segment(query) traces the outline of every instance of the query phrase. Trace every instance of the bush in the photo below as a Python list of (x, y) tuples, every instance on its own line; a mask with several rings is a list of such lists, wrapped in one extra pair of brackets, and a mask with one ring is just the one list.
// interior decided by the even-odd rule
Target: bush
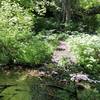
[(48, 61), (50, 57), (51, 51), (45, 42), (41, 41), (37, 39), (34, 38), (28, 42), (24, 43), (21, 43), (19, 46), (19, 48), (17, 52), (17, 53), (16, 57), (14, 53), (15, 61), (18, 63), (20, 63), (33, 64), (31, 65), (36, 64), (34, 65), (45, 63), (43, 62), (48, 62)]
[(0, 48), (1, 46), (0, 53), (0, 62), (1, 64), (10, 63), (14, 63), (18, 62), (23, 63), (37, 64), (45, 62), (46, 57), (48, 57), (49, 56), (48, 47), (46, 44), (38, 39), (34, 39), (37, 38), (32, 36), (31, 27), (32, 29), (34, 20), (34, 16), (33, 16), (29, 13), (27, 9), (23, 9), (23, 8), (19, 6), (20, 5), (14, 2), (10, 2), (10, 0), (7, 1), (2, 1), (0, 9)]
[(77, 36), (70, 36), (68, 40), (67, 40), (70, 45), (71, 45), (72, 49), (72, 50), (76, 56), (78, 65), (79, 65), (81, 69), (86, 70), (84, 71), (92, 74), (99, 74), (100, 64), (100, 37), (99, 37), (95, 35), (91, 36), (92, 35), (79, 35)]

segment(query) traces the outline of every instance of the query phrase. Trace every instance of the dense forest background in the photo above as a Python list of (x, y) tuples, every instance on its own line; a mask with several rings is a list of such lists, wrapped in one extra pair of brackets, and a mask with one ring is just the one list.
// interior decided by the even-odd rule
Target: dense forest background
[(0, 100), (59, 100), (100, 100), (100, 0), (0, 0)]

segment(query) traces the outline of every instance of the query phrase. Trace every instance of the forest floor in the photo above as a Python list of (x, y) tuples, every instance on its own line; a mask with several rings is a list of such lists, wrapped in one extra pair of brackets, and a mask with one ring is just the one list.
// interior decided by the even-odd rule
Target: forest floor
[[(25, 94), (27, 97), (29, 90), (27, 90), (27, 86), (29, 88), (30, 86), (30, 91), (33, 87), (33, 92), (32, 92), (34, 96), (34, 100), (41, 100), (41, 98), (43, 98), (42, 100), (62, 100), (58, 98), (59, 96), (61, 94), (65, 95), (64, 94), (64, 92), (68, 94), (70, 99), (71, 98), (73, 98), (70, 100), (74, 100), (75, 96), (74, 98), (74, 94), (76, 97), (77, 98), (76, 92), (73, 92), (76, 90), (74, 90), (76, 85), (73, 82), (72, 84), (70, 78), (67, 77), (68, 73), (64, 73), (64, 71), (62, 70), (55, 70), (52, 65), (53, 64), (57, 63), (56, 64), (63, 58), (69, 60), (69, 63), (77, 63), (76, 59), (74, 55), (71, 51), (71, 47), (65, 42), (64, 41), (60, 41), (59, 45), (57, 47), (54, 52), (52, 56), (52, 64), (36, 67), (31, 67), (33, 68), (22, 66), (13, 66), (10, 68), (9, 66), (3, 67), (1, 68), (0, 73), (0, 89), (1, 94), (0, 95), (6, 97), (9, 96), (6, 94), (9, 94), (9, 91), (6, 90), (10, 88), (11, 94), (13, 98), (14, 94), (15, 92), (16, 94), (16, 88), (18, 93), (17, 92), (18, 98), (20, 93), (22, 98), (23, 97), (23, 91), (24, 89), (26, 94), (27, 91), (27, 95)], [(77, 93), (80, 97), (81, 99), (82, 93), (80, 95), (80, 91), (79, 92), (78, 88), (82, 87), (80, 88), (84, 90), (83, 92), (88, 90), (91, 94), (91, 88), (90, 83), (81, 83), (77, 84), (77, 89), (78, 93)], [(65, 90), (66, 86), (69, 90), (68, 91), (72, 89), (73, 91), (67, 92), (67, 89)], [(8, 87), (4, 89), (3, 89), (6, 85)], [(19, 91), (19, 86), (22, 89), (20, 90)], [(2, 93), (5, 93), (6, 92), (5, 96), (4, 94), (2, 95)], [(57, 95), (56, 96), (57, 92), (58, 94), (58, 97), (56, 97)], [(40, 97), (35, 94), (41, 95)], [(73, 84), (73, 89), (71, 88), (72, 86)], [(60, 93), (58, 91), (60, 90), (61, 93)], [(71, 97), (70, 94), (71, 94), (73, 95)], [(32, 87), (31, 89), (31, 85), (32, 83)], [(13, 90), (12, 92), (11, 90), (12, 88)], [(46, 95), (44, 94), (42, 93), (46, 93)], [(7, 100), (9, 99), (5, 99), (3, 100)], [(28, 100), (30, 99), (26, 99), (24, 100)], [(17, 86), (12, 86), (15, 85)], [(17, 98), (16, 100), (18, 100)], [(22, 100), (24, 99), (20, 99)], [(81, 100), (80, 98), (79, 100)], [(97, 100), (99, 100), (98, 98)], [(25, 99), (25, 96), (24, 97)], [(47, 99), (44, 99), (45, 98)]]
[[(22, 66), (18, 65), (20, 66), (12, 65), (10, 67), (8, 66), (2, 67), (0, 68), (1, 72), (4, 72), (6, 74), (4, 75), (8, 75), (13, 72), (17, 73), (15, 72), (22, 73), (26, 73), (27, 75), (28, 77), (28, 75), (32, 76), (41, 77), (39, 76), (44, 76), (48, 74), (49, 77), (49, 73), (50, 75), (52, 73), (51, 69), (52, 70), (51, 68), (50, 71), (47, 70), (46, 69), (47, 69), (48, 65), (46, 66), (41, 66), (40, 68), (40, 66), (36, 68), (37, 67), (31, 67), (31, 68), (27, 66), (28, 67)], [(76, 63), (77, 62), (75, 57), (73, 53), (72, 55), (71, 49), (69, 45), (70, 44), (65, 43), (67, 42), (61, 41), (60, 40), (59, 44), (53, 53), (52, 58), (52, 65), (54, 63), (55, 64), (56, 63), (57, 64), (60, 60), (64, 58), (65, 59), (69, 60), (70, 63)], [(41, 69), (43, 68), (47, 71), (41, 70), (39, 69)]]

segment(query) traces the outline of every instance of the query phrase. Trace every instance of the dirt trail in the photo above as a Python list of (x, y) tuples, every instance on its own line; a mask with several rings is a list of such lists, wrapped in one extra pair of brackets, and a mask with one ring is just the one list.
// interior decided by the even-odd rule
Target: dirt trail
[[(58, 46), (54, 52), (52, 58), (52, 62), (57, 63), (63, 58), (68, 59), (70, 63), (74, 63), (72, 64), (76, 63), (76, 59), (74, 55), (71, 53), (71, 49), (69, 45), (65, 42), (64, 41), (60, 41), (59, 45)], [(49, 76), (45, 73), (47, 72), (36, 70), (28, 70), (27, 74), (28, 72), (28, 76), (29, 75), (37, 77), (45, 76)], [(50, 72), (49, 74), (51, 74)]]
[(65, 42), (64, 41), (60, 41), (60, 44), (59, 45), (56, 49), (53, 54), (52, 59), (53, 62), (58, 63), (62, 58), (67, 59), (68, 59), (70, 63), (76, 63), (76, 59), (74, 55), (75, 54), (72, 54), (70, 46)]

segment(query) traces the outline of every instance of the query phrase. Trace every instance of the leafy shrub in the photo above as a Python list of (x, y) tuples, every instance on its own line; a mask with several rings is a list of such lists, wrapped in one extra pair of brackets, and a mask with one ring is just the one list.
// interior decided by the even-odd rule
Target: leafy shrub
[(0, 28), (6, 29), (6, 31), (8, 31), (11, 29), (7, 30), (9, 28), (14, 29), (12, 31), (16, 30), (16, 31), (20, 32), (28, 30), (26, 31), (29, 31), (30, 30), (33, 23), (32, 18), (35, 18), (31, 16), (27, 10), (28, 9), (22, 9), (24, 8), (20, 7), (18, 3), (12, 2), (9, 0), (7, 1), (2, 1), (0, 9)]
[[(51, 48), (50, 50), (46, 43), (44, 43), (44, 42), (34, 38), (28, 42), (21, 43), (19, 46), (19, 48), (17, 52), (17, 54), (15, 60), (17, 63), (21, 63), (36, 64), (41, 64), (45, 62), (47, 62), (50, 57), (51, 52)], [(15, 57), (15, 54), (14, 55)]]
[[(85, 24), (84, 31), (85, 32), (88, 34), (95, 34), (96, 32), (96, 30), (97, 32), (99, 28), (100, 18), (98, 16), (100, 15), (96, 14), (95, 16), (95, 14), (91, 16), (88, 16), (83, 14), (82, 16), (83, 16), (81, 20), (81, 21), (83, 24), (84, 26)], [(90, 0), (92, 1), (84, 0), (85, 1), (81, 0), (79, 1), (80, 3), (81, 10), (80, 8), (81, 13), (85, 11), (88, 11), (90, 8), (97, 7), (100, 5), (100, 1), (98, 0)], [(82, 11), (82, 9), (83, 9), (83, 10)]]
[(84, 70), (89, 73), (96, 74), (94, 73), (99, 73), (100, 65), (100, 37), (99, 37), (95, 35), (91, 36), (92, 35), (87, 35), (86, 33), (86, 35), (70, 36), (68, 40), (67, 40), (70, 45), (71, 45), (72, 49), (72, 50), (76, 56), (78, 65), (80, 65), (80, 68)]
[(55, 31), (60, 27), (59, 22), (56, 22), (58, 21), (54, 19), (56, 18), (49, 18), (37, 17), (35, 25), (35, 31), (38, 32), (45, 30), (54, 30)]
[(100, 3), (100, 1), (98, 0), (90, 0), (92, 1), (84, 0), (86, 1), (80, 0), (79, 3), (80, 1), (80, 6), (86, 9), (87, 9), (96, 5), (99, 5)]
[(14, 62), (27, 63), (38, 64), (43, 62), (49, 54), (48, 50), (48, 46), (43, 42), (42, 42), (38, 39), (34, 39), (36, 38), (32, 36), (31, 28), (33, 25), (34, 19), (34, 15), (32, 18), (32, 16), (28, 11), (27, 9), (23, 9), (23, 8), (19, 6), (20, 5), (14, 2), (10, 2), (10, 0), (8, 1), (4, 1), (1, 3), (0, 12), (0, 48), (1, 46), (0, 53), (0, 63), (16, 63)]
[[(17, 4), (15, 2), (11, 2), (10, 0), (6, 1), (2, 1), (1, 3), (0, 12), (0, 46), (1, 48), (0, 53), (2, 61), (1, 59), (0, 61), (3, 62), (1, 61), (8, 62), (12, 57), (11, 55), (13, 51), (14, 53), (16, 49), (16, 45), (19, 40), (20, 42), (24, 40), (24, 41), (31, 36), (30, 29), (31, 31), (31, 27), (33, 23), (32, 20), (33, 20), (31, 15), (29, 14), (27, 10), (25, 10)], [(7, 59), (9, 60), (6, 60)]]

